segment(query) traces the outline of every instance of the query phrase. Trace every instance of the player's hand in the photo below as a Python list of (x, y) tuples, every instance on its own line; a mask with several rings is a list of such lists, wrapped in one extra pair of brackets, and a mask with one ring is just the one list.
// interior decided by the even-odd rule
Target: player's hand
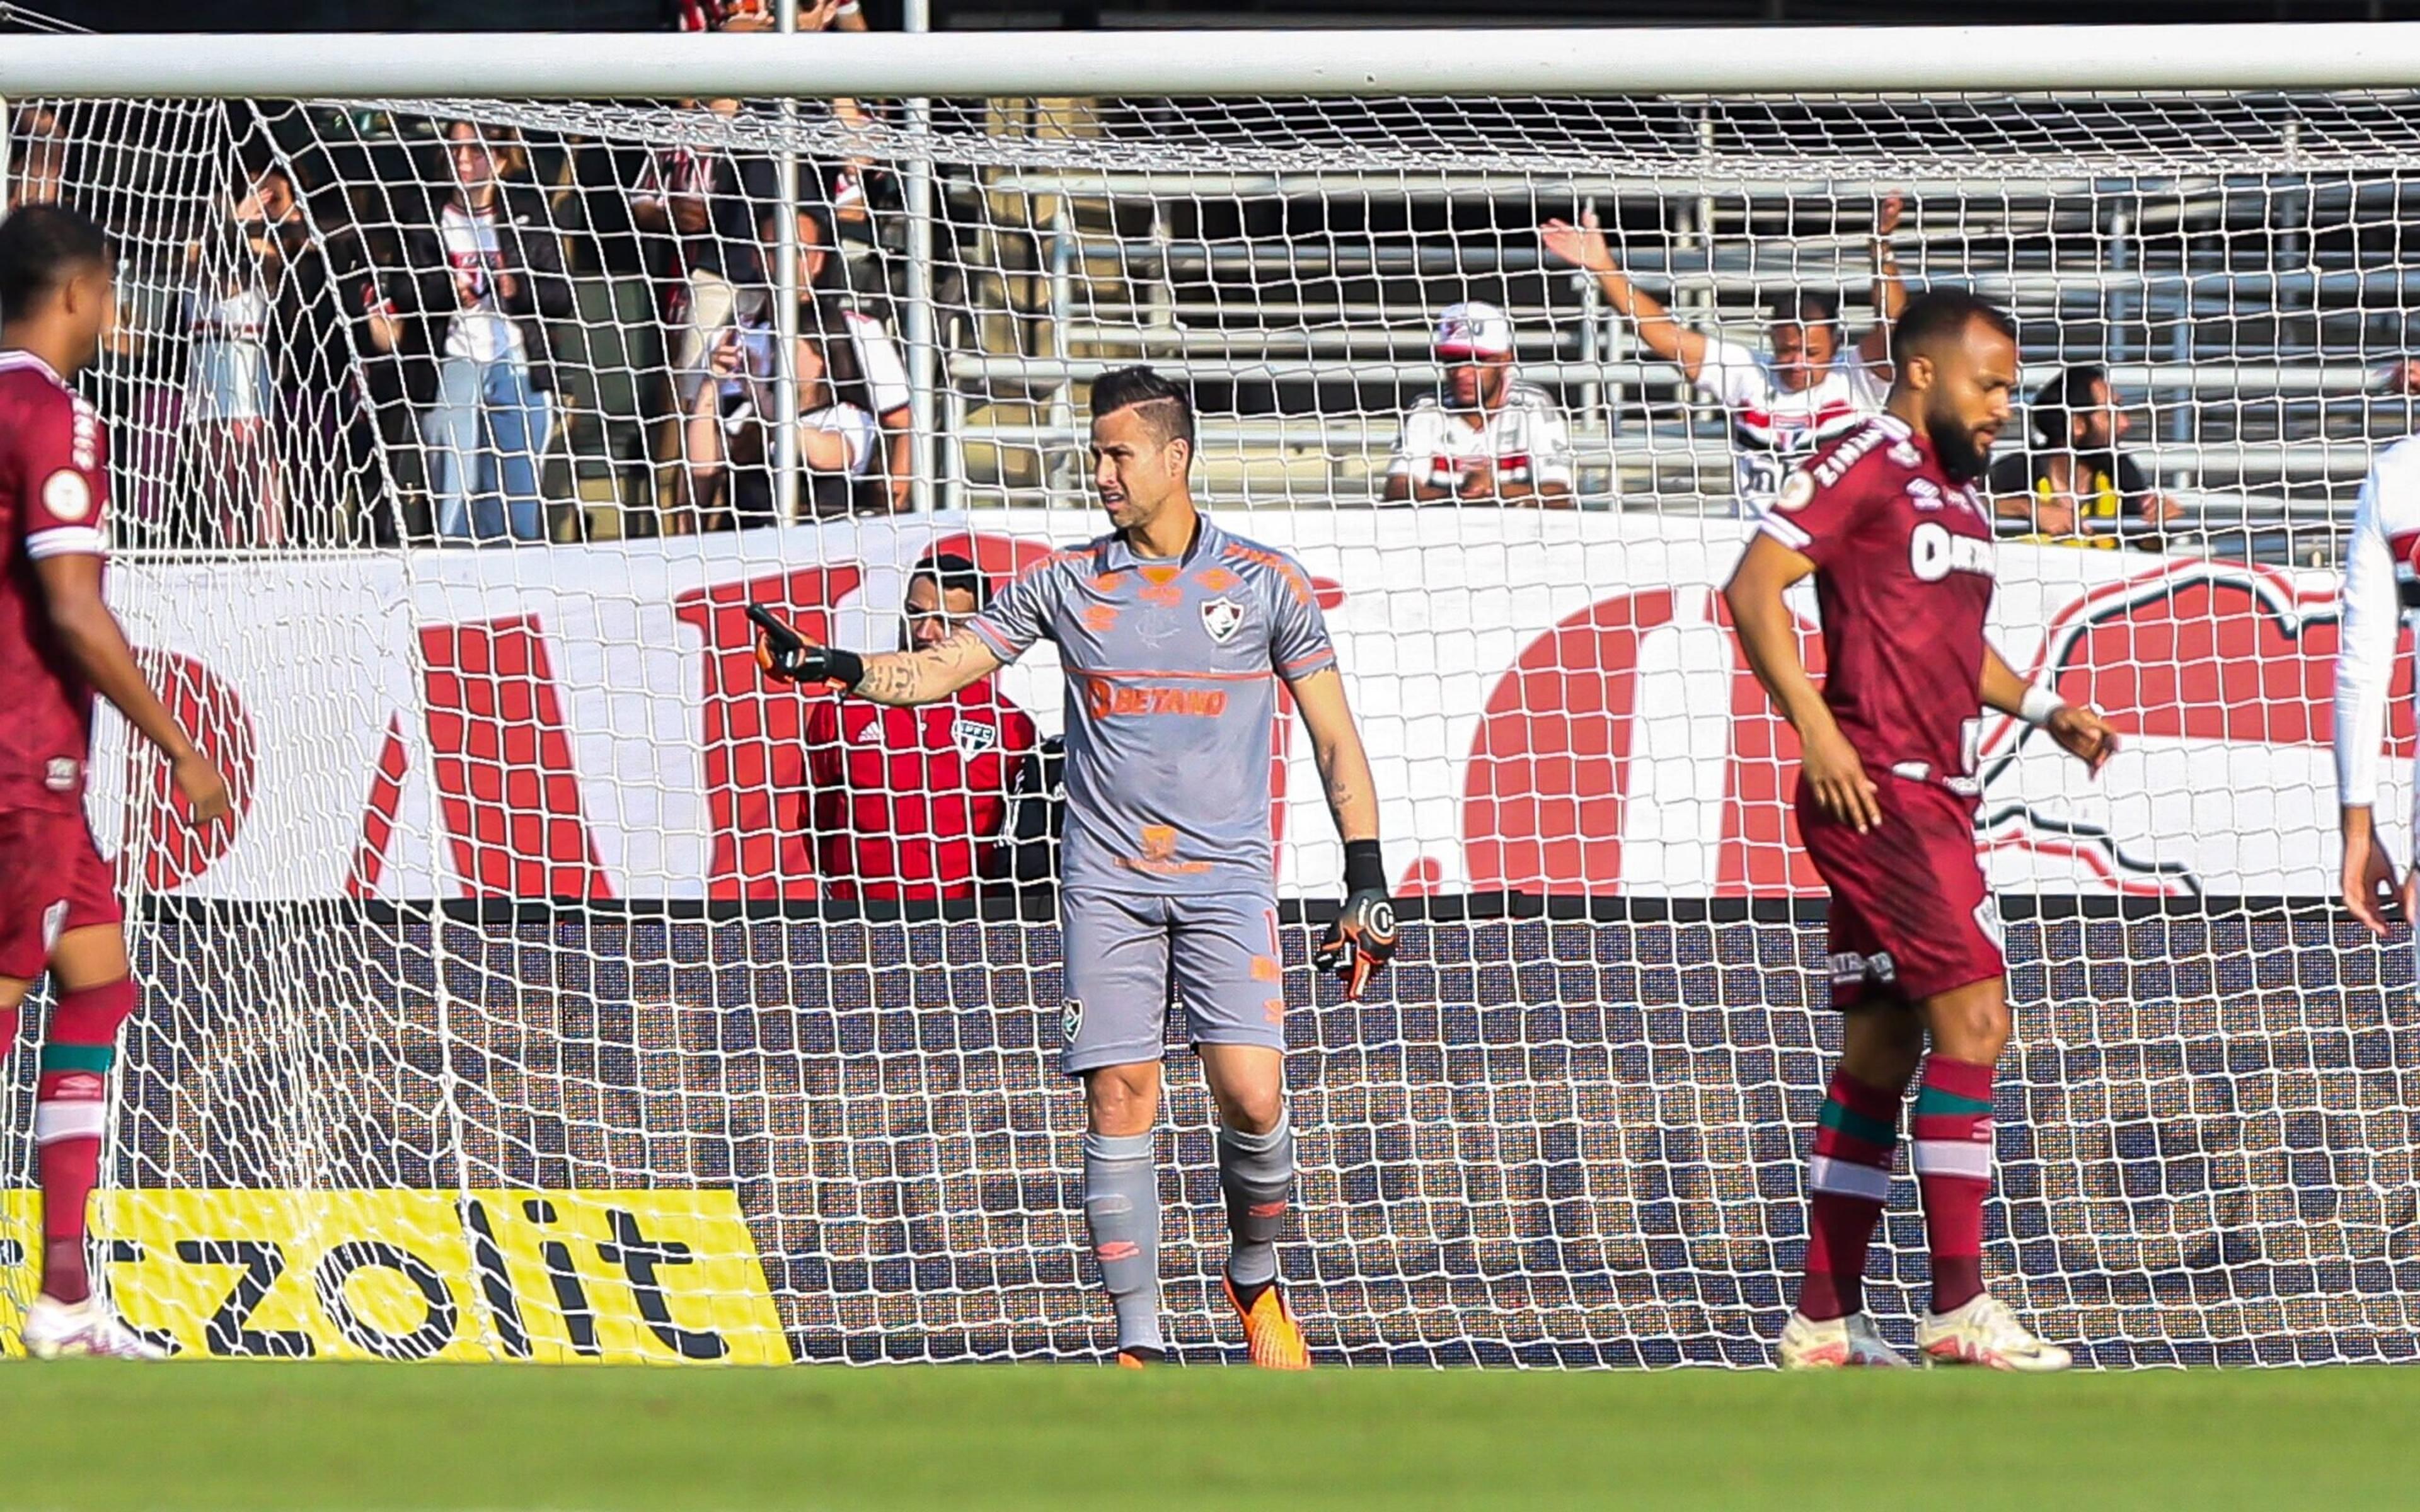
[(232, 816), (232, 796), (226, 779), (210, 761), (198, 750), (190, 751), (171, 764), (172, 781), (190, 805), (190, 824), (196, 829), (225, 821)]
[(1571, 263), (1590, 273), (1599, 273), (1611, 270), (1613, 263), (1607, 241), (1594, 209), (1584, 211), (1577, 225), (1557, 219), (1547, 220), (1541, 227), (1541, 238), (1544, 248), (1550, 256)]
[(782, 682), (828, 682), (836, 681), (836, 658), (833, 651), (808, 639), (763, 606), (751, 603), (745, 613), (760, 629), (755, 647), (757, 663), (769, 677)]
[(2055, 741), (2063, 748), (2085, 763), (2088, 774), (2097, 776), (2118, 747), (2118, 737), (2098, 710), (2085, 704), (2070, 704), (2056, 710), (2044, 726)]
[(1802, 770), (1823, 811), (1864, 834), (1883, 823), (1877, 787), (1868, 777), (1856, 752), (1836, 727), (1807, 740), (1802, 752)]
[(1315, 970), (1338, 973), (1344, 980), (1346, 999), (1358, 1000), (1378, 967), (1393, 956), (1398, 943), (1398, 927), (1392, 905), (1384, 889), (1363, 888), (1347, 894), (1338, 917), (1312, 955)]
[(2376, 935), (2384, 936), (2397, 913), (2406, 923), (2420, 917), (2420, 869), (2398, 878), (2394, 863), (2373, 830), (2365, 844), (2347, 847), (2342, 873), (2342, 896), (2347, 910)]

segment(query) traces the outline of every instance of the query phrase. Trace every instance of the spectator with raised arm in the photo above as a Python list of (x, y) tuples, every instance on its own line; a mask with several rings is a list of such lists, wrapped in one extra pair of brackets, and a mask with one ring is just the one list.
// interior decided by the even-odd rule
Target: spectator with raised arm
[(438, 536), (457, 542), (540, 541), (546, 534), (539, 470), (551, 434), (554, 373), (545, 320), (571, 315), (573, 299), (549, 203), (535, 189), (504, 180), (512, 157), (473, 121), (454, 121), (442, 132), (452, 186), (429, 224), (408, 231), (405, 250), (413, 277), (397, 285), (415, 332), (416, 393), (427, 404), (421, 428)]
[(1902, 216), (1902, 200), (1891, 194), (1877, 208), (1872, 239), (1874, 324), (1852, 346), (1844, 342), (1837, 299), (1818, 291), (1795, 290), (1769, 307), (1766, 352), (1682, 325), (1664, 303), (1645, 292), (1620, 268), (1592, 211), (1575, 224), (1551, 219), (1541, 229), (1545, 252), (1590, 273), (1610, 308), (1632, 322), (1638, 342), (1658, 359), (1676, 364), (1699, 392), (1725, 409), (1730, 421), (1737, 492), (1744, 514), (1763, 514), (1790, 470), (1812, 454), (1820, 440), (1864, 416), (1879, 412), (1892, 378), (1888, 331), (1907, 298), (1889, 241)]
[[(679, 138), (646, 156), (628, 202), (632, 224), (655, 255), (649, 261), (659, 283), (672, 414), (687, 416), (708, 378), (709, 358), (737, 321), (740, 292), (763, 285), (766, 262), (758, 237), (760, 210), (768, 207), (778, 189), (773, 163), (762, 158), (742, 158), (714, 145), (741, 111), (738, 100), (682, 100), (695, 120)], [(675, 425), (659, 438), (658, 459), (665, 470), (662, 500), (665, 534), (688, 533), (697, 528), (698, 501), (680, 492), (685, 477), (694, 478), (695, 458), (678, 455), (679, 429)]]
[[(799, 283), (816, 307), (814, 326), (846, 341), (857, 372), (863, 381), (862, 398), (878, 423), (882, 444), (869, 471), (889, 508), (905, 512), (911, 504), (914, 454), (910, 379), (900, 344), (879, 301), (862, 301), (845, 286), (844, 260), (837, 247), (835, 231), (822, 207), (807, 206), (798, 211)], [(762, 223), (768, 286), (775, 260), (771, 251), (779, 231), (779, 208), (768, 208)], [(764, 303), (770, 308), (769, 286)]]
[(1515, 378), (1513, 332), (1510, 319), (1493, 304), (1473, 301), (1449, 305), (1436, 327), (1432, 349), (1444, 369), (1439, 393), (1421, 397), (1405, 417), (1381, 495), (1388, 502), (1463, 502), (1572, 508), (1574, 458), (1567, 424), (1550, 396)]
[(2183, 504), (2156, 489), (2134, 458), (2118, 449), (2132, 428), (2132, 419), (2114, 394), (2105, 368), (2091, 363), (2066, 367), (2033, 395), (2027, 409), (2032, 445), (1993, 462), (1987, 478), (1998, 518), (2024, 522), (2031, 538), (2050, 543), (2108, 549), (2122, 547), (2127, 533), (2155, 533), (2183, 517)]

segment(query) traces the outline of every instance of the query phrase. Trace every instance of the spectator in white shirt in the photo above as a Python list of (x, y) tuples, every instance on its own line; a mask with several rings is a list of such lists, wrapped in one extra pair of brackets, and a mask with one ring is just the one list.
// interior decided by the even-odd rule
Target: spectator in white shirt
[(1592, 212), (1577, 225), (1549, 220), (1541, 230), (1545, 252), (1577, 266), (1594, 278), (1608, 305), (1634, 323), (1637, 338), (1655, 357), (1675, 363), (1702, 394), (1726, 409), (1731, 424), (1737, 492), (1744, 514), (1761, 514), (1787, 474), (1828, 436), (1880, 409), (1890, 384), (1889, 329), (1907, 298), (1888, 239), (1899, 224), (1903, 202), (1892, 194), (1877, 209), (1873, 238), (1875, 322), (1852, 347), (1844, 342), (1835, 299), (1805, 290), (1782, 298), (1769, 311), (1768, 353), (1681, 326), (1665, 304), (1640, 290), (1618, 267)]
[(194, 253), (200, 285), (186, 295), (188, 341), (182, 396), (182, 476), (192, 522), (199, 527), (199, 544), (225, 547), (280, 547), (286, 540), (281, 471), (271, 424), (276, 391), (269, 342), (274, 301), (261, 278), (261, 256), (240, 223), (230, 221)]
[(1448, 306), (1436, 329), (1433, 349), (1445, 369), (1439, 394), (1422, 397), (1407, 415), (1383, 486), (1383, 500), (1391, 502), (1482, 502), (1545, 507), (1573, 507), (1573, 451), (1565, 420), (1546, 393), (1514, 378), (1512, 324), (1499, 309), (1479, 301)]

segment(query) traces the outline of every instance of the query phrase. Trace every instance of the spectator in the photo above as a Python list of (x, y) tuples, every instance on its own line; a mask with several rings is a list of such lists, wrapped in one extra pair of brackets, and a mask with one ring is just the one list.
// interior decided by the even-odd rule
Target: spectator
[(269, 353), (276, 387), (274, 409), (290, 534), (298, 541), (333, 542), (346, 496), (356, 491), (365, 511), (383, 501), (384, 490), (375, 482), (377, 433), (365, 373), (386, 374), (403, 331), (340, 196), (321, 195), (317, 217), (304, 206), (289, 169), (274, 162), (254, 176), (247, 194), (234, 211), (267, 286), (275, 296)]
[(1434, 351), (1446, 369), (1440, 393), (1421, 397), (1407, 415), (1383, 486), (1387, 501), (1459, 501), (1572, 507), (1573, 460), (1567, 424), (1548, 395), (1513, 377), (1514, 342), (1512, 323), (1501, 311), (1485, 302), (1468, 301), (1448, 306), (1435, 332)]
[(1994, 462), (1987, 476), (1997, 517), (2025, 522), (2034, 539), (2067, 545), (2112, 548), (2121, 546), (2129, 520), (2153, 532), (2182, 517), (2182, 504), (2154, 488), (2133, 458), (2117, 448), (2132, 428), (2131, 418), (2117, 402), (2104, 368), (2086, 363), (2066, 368), (2033, 395), (2027, 412), (2033, 445)]
[(551, 394), (555, 382), (545, 320), (572, 314), (572, 295), (547, 199), (533, 188), (504, 181), (510, 162), (474, 123), (456, 120), (443, 131), (453, 187), (428, 224), (407, 232), (406, 254), (414, 277), (399, 285), (416, 332), (417, 396), (427, 405), (421, 429), (439, 537), (452, 541), (541, 540), (546, 530), (539, 472), (551, 430)]
[[(775, 32), (779, 24), (775, 8), (766, 0), (675, 0), (674, 23), (680, 31)], [(817, 178), (837, 220), (861, 227), (869, 220), (864, 183), (871, 164), (863, 157), (851, 157), (830, 165), (800, 165)], [(862, 33), (869, 30), (859, 0), (800, 0), (795, 23), (799, 34), (834, 30)], [(829, 101), (833, 120), (850, 131), (862, 131), (874, 123), (858, 100), (844, 97)]]
[[(820, 328), (845, 333), (865, 384), (865, 396), (881, 427), (884, 446), (874, 471), (890, 510), (908, 511), (912, 500), (913, 432), (910, 380), (898, 341), (879, 306), (870, 307), (845, 287), (845, 266), (831, 224), (818, 209), (805, 208), (798, 213), (800, 286), (813, 292)], [(768, 247), (778, 231), (779, 209), (769, 209), (762, 225)]]
[[(771, 164), (757, 159), (744, 162), (728, 153), (678, 141), (645, 159), (629, 203), (632, 223), (643, 238), (661, 250), (653, 269), (659, 280), (673, 416), (688, 417), (706, 378), (709, 359), (736, 320), (738, 290), (762, 285), (764, 272), (752, 200), (770, 200), (774, 192)], [(700, 502), (682, 491), (694, 473), (695, 459), (678, 457), (679, 425), (662, 435), (657, 452), (669, 489), (661, 500), (667, 534), (688, 533), (697, 528)], [(692, 134), (710, 138), (721, 133), (741, 108), (736, 99), (685, 101), (683, 107), (700, 116)]]
[(267, 232), (244, 216), (248, 196), (192, 251), (197, 285), (185, 297), (187, 341), (182, 390), (180, 491), (187, 507), (178, 512), (178, 523), (192, 532), (192, 544), (217, 547), (278, 547), (287, 542), (283, 472), (272, 424), (275, 381), (270, 354), (274, 302), (263, 278)]
[(1821, 440), (1866, 414), (1879, 413), (1892, 377), (1888, 361), (1889, 327), (1907, 299), (1888, 240), (1900, 222), (1903, 202), (1893, 194), (1878, 207), (1873, 236), (1873, 301), (1878, 318), (1853, 347), (1843, 345), (1837, 301), (1828, 295), (1802, 290), (1782, 299), (1769, 311), (1769, 354), (1682, 327), (1665, 305), (1643, 292), (1618, 268), (1592, 212), (1577, 225), (1549, 220), (1541, 230), (1545, 251), (1592, 274), (1608, 305), (1633, 321), (1638, 340), (1659, 359), (1675, 363), (1699, 391), (1726, 410), (1731, 422), (1737, 492), (1744, 513), (1763, 513), (1790, 470), (1813, 452)]
[(6, 166), (9, 206), (63, 201), (68, 175), (68, 135), (55, 111), (47, 105), (28, 104), (16, 111), (8, 158)]
[[(853, 342), (827, 305), (802, 300), (796, 353), (798, 423), (795, 428), (805, 513), (818, 518), (888, 507), (888, 493), (867, 488), (880, 447), (880, 430)], [(774, 522), (782, 512), (774, 494), (772, 439), (765, 418), (778, 413), (772, 357), (774, 334), (768, 324), (754, 322), (727, 328), (709, 359), (708, 379), (696, 393), (690, 413), (686, 449), (691, 473), (687, 491), (704, 516), (722, 486), (728, 486), (730, 512), (741, 525)]]
[[(989, 675), (939, 704), (892, 708), (865, 700), (819, 697), (807, 720), (809, 795), (806, 813), (825, 894), (837, 899), (926, 900), (972, 898), (982, 879), (1005, 877), (1002, 827), (1014, 778), (1037, 742), (1032, 719), (1001, 696)], [(936, 646), (986, 606), (989, 587), (973, 562), (954, 553), (935, 553), (921, 561), (910, 577), (899, 648), (911, 651)]]

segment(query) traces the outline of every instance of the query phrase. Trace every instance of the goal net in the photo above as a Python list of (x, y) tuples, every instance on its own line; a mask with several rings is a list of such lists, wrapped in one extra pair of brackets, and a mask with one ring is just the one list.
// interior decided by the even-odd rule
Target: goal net
[[(2018, 727), (1983, 727), (1981, 853), (2005, 913), (2018, 1035), (2004, 1065), (1986, 1273), (2009, 1301), (2103, 1365), (2412, 1359), (2415, 1022), (2407, 940), (2379, 945), (2335, 915), (2331, 721), (2336, 553), (2374, 446), (2407, 431), (2408, 198), (2420, 150), (2409, 92), (2065, 96), (808, 100), (11, 100), (8, 192), (78, 203), (118, 238), (124, 328), (86, 382), (113, 429), (115, 599), (180, 712), (236, 779), (232, 837), (190, 837), (156, 761), (108, 727), (92, 816), (126, 887), (142, 982), (98, 1226), (128, 1318), (192, 1352), (635, 1360), (954, 1360), (1092, 1356), (1111, 1339), (1081, 1234), (1078, 1095), (1054, 1072), (1062, 1010), (1046, 755), (1063, 693), (1047, 645), (975, 702), (918, 721), (869, 722), (760, 680), (741, 609), (763, 601), (845, 646), (896, 645), (917, 565), (954, 552), (990, 581), (1102, 528), (1085, 482), (1088, 385), (1137, 361), (1188, 381), (1202, 419), (1195, 487), (1229, 530), (1298, 555), (1317, 581), (1373, 760), (1405, 944), (1370, 1001), (1347, 1004), (1305, 961), (1342, 865), (1301, 737), (1273, 748), (1300, 1210), (1281, 1262), (1315, 1350), (1354, 1364), (1764, 1364), (1804, 1249), (1804, 1143), (1834, 1049), (1819, 888), (1791, 819), (1796, 748), (1743, 667), (1715, 592), (1805, 426), (1842, 413), (1885, 283), (1976, 289), (2016, 314), (2028, 395), (2086, 363), (2108, 383), (2012, 421), (1993, 634), (2012, 663), (2106, 709), (2127, 744), (2098, 784)], [(1161, 1144), (1171, 1342), (1189, 1360), (1230, 1352), (1211, 1109), (1190, 1057), (1172, 1054)], [(1869, 1293), (1897, 1337), (1925, 1295), (1922, 1237), (1902, 1169)], [(2409, 672), (2399, 678), (2381, 821), (2408, 846)], [(18, 1056), (9, 1155), (25, 1171), (31, 1057)], [(1621, 316), (1627, 280), (1678, 324)]]

